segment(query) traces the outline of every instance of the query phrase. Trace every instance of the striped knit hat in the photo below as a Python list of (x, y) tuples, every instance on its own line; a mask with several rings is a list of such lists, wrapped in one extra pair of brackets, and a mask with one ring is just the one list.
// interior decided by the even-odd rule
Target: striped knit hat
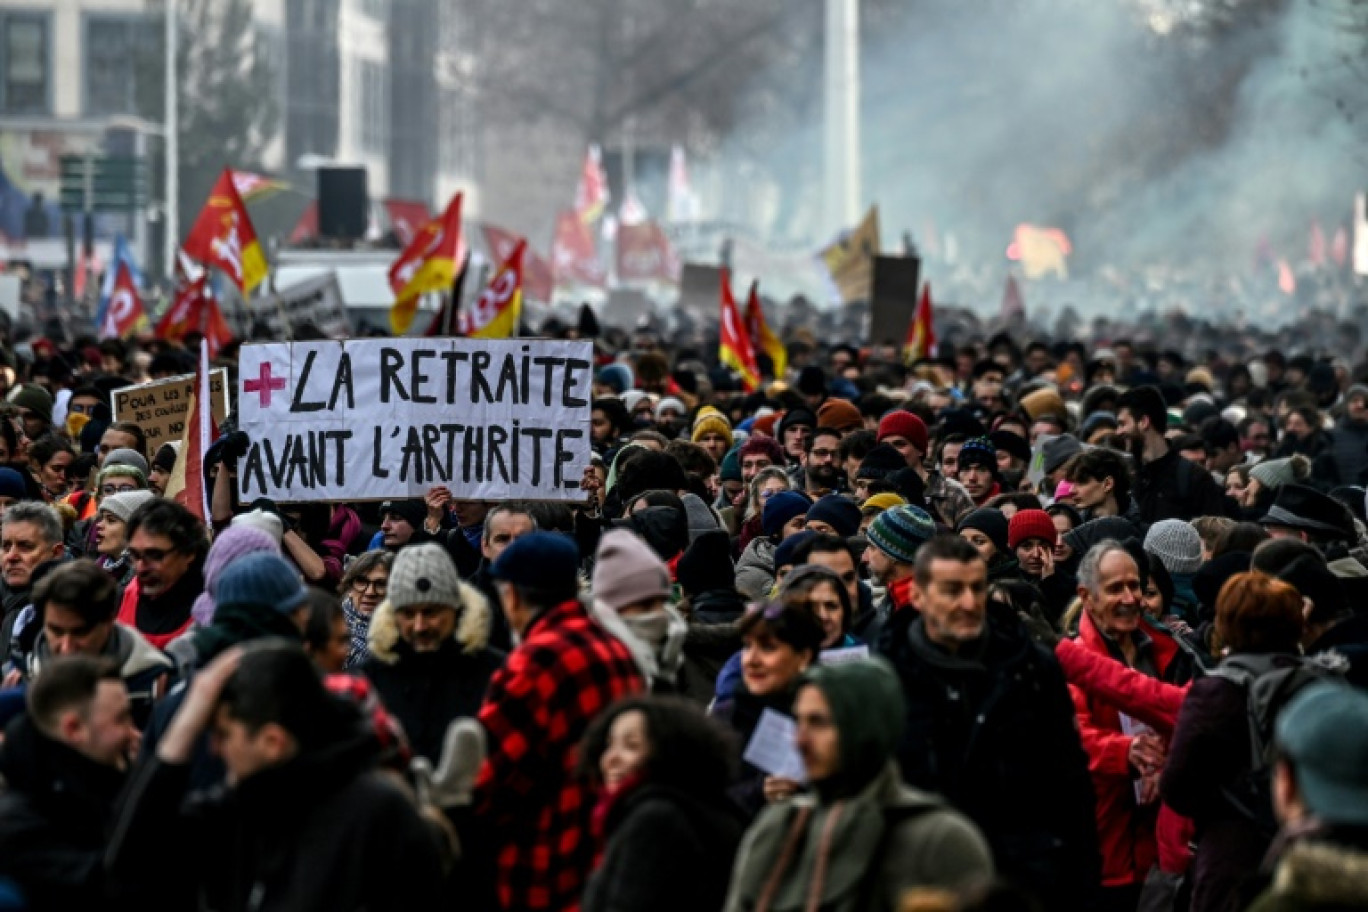
[(959, 466), (963, 467), (973, 465), (986, 467), (996, 475), (998, 469), (996, 449), (990, 440), (984, 437), (972, 438), (963, 444), (959, 454)]
[(935, 523), (927, 512), (917, 506), (905, 505), (884, 511), (876, 518), (867, 531), (868, 542), (897, 562), (910, 564), (914, 561), (918, 548), (936, 534)]

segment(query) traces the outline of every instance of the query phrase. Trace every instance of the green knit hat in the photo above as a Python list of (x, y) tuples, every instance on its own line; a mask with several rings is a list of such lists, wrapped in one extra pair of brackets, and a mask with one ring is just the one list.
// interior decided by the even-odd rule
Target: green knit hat
[(873, 522), (866, 533), (869, 542), (895, 561), (910, 564), (914, 562), (917, 550), (936, 534), (935, 522), (926, 511), (914, 505), (906, 505), (884, 511)]

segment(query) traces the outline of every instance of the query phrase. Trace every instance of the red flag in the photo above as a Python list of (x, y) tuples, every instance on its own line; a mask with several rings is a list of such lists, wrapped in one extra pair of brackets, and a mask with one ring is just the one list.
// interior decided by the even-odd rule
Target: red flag
[(311, 201), (300, 216), (289, 236), (288, 243), (293, 244), (303, 244), (318, 237), (318, 210), (316, 201)]
[(268, 271), (265, 258), (244, 204), (236, 189), (231, 171), (225, 167), (183, 245), (188, 255), (201, 262), (216, 266), (225, 272), (246, 296), (265, 278)]
[[(525, 297), (542, 302), (551, 302), (554, 285), (551, 264), (528, 246), (525, 251), (523, 269), (523, 290)], [(490, 257), (495, 262), (506, 261), (518, 244), (527, 239), (501, 227), (486, 223), (482, 227)]]
[(144, 307), (138, 295), (128, 264), (121, 258), (114, 263), (116, 271), (113, 290), (109, 299), (105, 322), (100, 331), (102, 338), (122, 338), (129, 334), (145, 316)]
[(391, 266), (387, 275), (396, 300), (390, 311), (391, 330), (396, 337), (406, 333), (416, 314), (420, 297), (424, 294), (449, 290), (465, 260), (466, 248), (461, 228), (462, 194), (456, 193), (442, 215), (427, 222)]
[(392, 230), (402, 245), (409, 244), (419, 229), (431, 220), (431, 214), (426, 204), (420, 200), (386, 199), (383, 204)]
[(600, 146), (592, 143), (587, 152), (576, 193), (575, 208), (576, 215), (583, 224), (588, 224), (597, 220), (604, 212), (610, 200), (607, 178), (602, 165)]
[(1331, 257), (1336, 266), (1343, 268), (1347, 264), (1349, 253), (1349, 246), (1348, 233), (1342, 224), (1337, 229), (1331, 245)]
[(599, 262), (593, 236), (588, 227), (574, 212), (562, 211), (558, 217), (552, 253), (554, 282), (557, 286), (572, 283), (596, 286), (602, 286), (606, 277), (602, 266)]
[(1000, 318), (1004, 320), (1021, 319), (1025, 317), (1024, 300), (1015, 276), (1008, 275), (1000, 310)]
[(1294, 271), (1288, 262), (1280, 259), (1277, 264), (1278, 272), (1278, 287), (1286, 295), (1291, 296), (1296, 293), (1297, 283)]
[(749, 393), (756, 390), (760, 383), (760, 373), (751, 340), (739, 312), (730, 287), (730, 272), (724, 268), (721, 272), (721, 283), (719, 360), (740, 375), (744, 390)]
[(1308, 248), (1308, 258), (1313, 265), (1321, 266), (1325, 264), (1327, 258), (1326, 239), (1318, 220), (1312, 220)]
[(203, 458), (217, 434), (213, 421), (209, 377), (209, 347), (207, 339), (201, 342), (193, 396), (186, 418), (181, 446), (168, 488), (170, 492), (174, 483), (181, 485), (172, 498), (206, 523), (211, 515), (208, 498), (208, 490), (204, 480)]
[(925, 358), (935, 357), (937, 353), (937, 342), (934, 329), (933, 308), (929, 284), (925, 282), (920, 299), (909, 328), (903, 351), (904, 362), (909, 365)]
[(660, 281), (677, 282), (679, 277), (679, 264), (668, 238), (656, 222), (649, 222), (637, 225), (621, 224), (616, 243), (618, 278), (624, 281)]

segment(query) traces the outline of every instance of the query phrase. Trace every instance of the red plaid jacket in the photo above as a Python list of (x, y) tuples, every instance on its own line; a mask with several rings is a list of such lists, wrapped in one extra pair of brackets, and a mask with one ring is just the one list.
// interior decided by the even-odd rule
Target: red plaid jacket
[(576, 910), (596, 853), (590, 822), (596, 795), (576, 773), (576, 747), (591, 720), (614, 701), (645, 690), (645, 683), (627, 648), (594, 622), (580, 603), (572, 600), (551, 609), (531, 623), (524, 640), (492, 678), (479, 718), (489, 736), (489, 752), (476, 783), (477, 809), (499, 841), (496, 850), (496, 887), (501, 907), (511, 910)]

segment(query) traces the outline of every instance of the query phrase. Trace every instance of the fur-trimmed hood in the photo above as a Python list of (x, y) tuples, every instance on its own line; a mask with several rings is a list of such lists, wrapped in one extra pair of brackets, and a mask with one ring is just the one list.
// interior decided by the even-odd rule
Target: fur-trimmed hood
[[(491, 622), (490, 607), (487, 599), (476, 587), (463, 580), (458, 583), (462, 604), (453, 636), (466, 653), (474, 653), (488, 646)], [(400, 638), (392, 604), (387, 599), (376, 608), (372, 616), (367, 637), (371, 656), (386, 664), (395, 664), (398, 660), (397, 644)]]
[(1308, 906), (1329, 906), (1343, 908), (1368, 906), (1368, 852), (1328, 842), (1306, 839), (1293, 845), (1278, 864), (1271, 891), (1274, 896), (1288, 898)]

